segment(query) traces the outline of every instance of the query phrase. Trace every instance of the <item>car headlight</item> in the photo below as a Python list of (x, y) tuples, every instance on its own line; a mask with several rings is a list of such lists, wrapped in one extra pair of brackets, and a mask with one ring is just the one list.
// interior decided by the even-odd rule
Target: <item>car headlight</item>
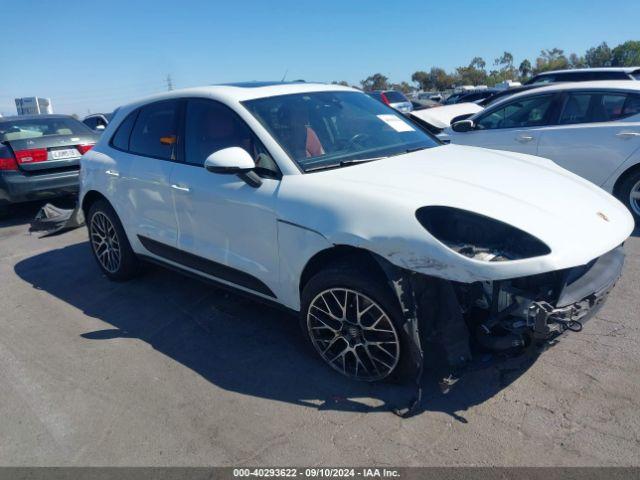
[(528, 258), (545, 255), (551, 252), (548, 246), (540, 240), (529, 234), (517, 228), (500, 221), (470, 211), (444, 206), (427, 206), (419, 208), (416, 212), (416, 218), (425, 229), (438, 240), (456, 252), (473, 259), (487, 261), (507, 261)]

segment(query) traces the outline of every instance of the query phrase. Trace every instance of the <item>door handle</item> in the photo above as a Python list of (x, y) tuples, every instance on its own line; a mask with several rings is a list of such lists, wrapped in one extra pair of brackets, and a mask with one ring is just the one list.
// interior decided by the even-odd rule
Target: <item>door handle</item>
[(525, 135), (521, 135), (516, 137), (516, 140), (521, 143), (527, 143), (533, 140), (534, 140), (534, 138), (533, 136)]
[(634, 137), (640, 137), (640, 132), (628, 131), (623, 131), (618, 133), (615, 135), (619, 138), (626, 139)]
[(172, 184), (171, 187), (172, 188), (179, 191), (186, 192), (190, 192), (190, 188), (188, 187), (175, 184)]
[(111, 176), (118, 177), (120, 176), (119, 172), (118, 172), (114, 170), (106, 170), (105, 172), (106, 174)]

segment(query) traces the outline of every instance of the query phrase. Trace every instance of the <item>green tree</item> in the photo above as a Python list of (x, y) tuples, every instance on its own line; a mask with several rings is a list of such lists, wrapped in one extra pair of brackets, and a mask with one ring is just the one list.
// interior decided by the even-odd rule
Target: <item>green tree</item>
[(411, 80), (418, 85), (418, 89), (425, 91), (431, 90), (433, 87), (429, 73), (422, 71), (417, 71), (412, 74)]
[(536, 65), (534, 69), (534, 73), (537, 73), (545, 71), (566, 69), (569, 68), (569, 61), (564, 54), (564, 50), (557, 48), (542, 50), (540, 55), (536, 60)]
[(521, 79), (525, 80), (529, 78), (532, 72), (532, 66), (529, 60), (525, 58), (520, 64), (518, 69), (520, 76)]
[(588, 49), (585, 55), (585, 62), (587, 66), (591, 68), (600, 67), (607, 67), (611, 66), (612, 60), (612, 52), (606, 42), (602, 42), (601, 44), (595, 47)]
[(632, 66), (640, 66), (640, 41), (627, 41), (614, 48), (612, 52), (612, 65), (617, 67)]
[(363, 90), (367, 91), (376, 90), (384, 90), (389, 88), (388, 77), (380, 73), (375, 73), (360, 82), (362, 86)]
[(402, 93), (406, 94), (410, 93), (416, 89), (413, 87), (405, 81), (400, 82), (402, 83), (395, 83), (391, 85), (392, 90), (397, 90), (402, 92)]
[(484, 69), (486, 62), (480, 57), (474, 57), (467, 67), (459, 67), (456, 69), (455, 80), (456, 83), (464, 85), (468, 84), (473, 85), (477, 85), (486, 84), (488, 78), (487, 73)]
[(588, 66), (585, 57), (579, 56), (575, 53), (571, 53), (568, 60), (570, 68), (585, 68)]

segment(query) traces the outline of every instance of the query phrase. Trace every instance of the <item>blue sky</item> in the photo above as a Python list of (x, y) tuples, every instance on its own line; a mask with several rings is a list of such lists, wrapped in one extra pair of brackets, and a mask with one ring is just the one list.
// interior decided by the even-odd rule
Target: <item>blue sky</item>
[(533, 1), (459, 0), (450, 2), (417, 0), (390, 2), (335, 0), (313, 1), (208, 1), (176, 0), (137, 1), (106, 0), (98, 1), (62, 0), (58, 1), (0, 0), (3, 47), (0, 51), (0, 114), (15, 114), (14, 96), (51, 96), (55, 112), (85, 114), (89, 111), (108, 111), (135, 98), (166, 89), (165, 77), (170, 73), (176, 88), (232, 81), (281, 79), (288, 70), (287, 78), (323, 81), (344, 80), (354, 84), (372, 73), (381, 72), (394, 81), (409, 80), (414, 71), (440, 65), (448, 70), (467, 63), (474, 56), (483, 56), (489, 66), (505, 49), (514, 54), (516, 65), (524, 58), (534, 59), (541, 49), (557, 47), (579, 54), (605, 40), (611, 47), (629, 39), (640, 40), (640, 0)]

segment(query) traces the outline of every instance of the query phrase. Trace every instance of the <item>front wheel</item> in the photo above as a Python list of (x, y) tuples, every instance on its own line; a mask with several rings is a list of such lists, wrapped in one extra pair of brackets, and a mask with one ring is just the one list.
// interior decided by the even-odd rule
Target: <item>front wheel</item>
[(353, 268), (337, 266), (320, 272), (310, 279), (302, 292), (301, 327), (312, 346), (326, 364), (346, 377), (369, 382), (394, 379), (403, 380), (416, 373), (409, 360), (407, 340), (400, 327), (402, 318), (398, 302), (385, 282), (373, 280), (372, 276)]
[(623, 181), (617, 191), (617, 195), (619, 199), (632, 213), (636, 222), (636, 226), (640, 226), (640, 170), (637, 170), (626, 178)]

